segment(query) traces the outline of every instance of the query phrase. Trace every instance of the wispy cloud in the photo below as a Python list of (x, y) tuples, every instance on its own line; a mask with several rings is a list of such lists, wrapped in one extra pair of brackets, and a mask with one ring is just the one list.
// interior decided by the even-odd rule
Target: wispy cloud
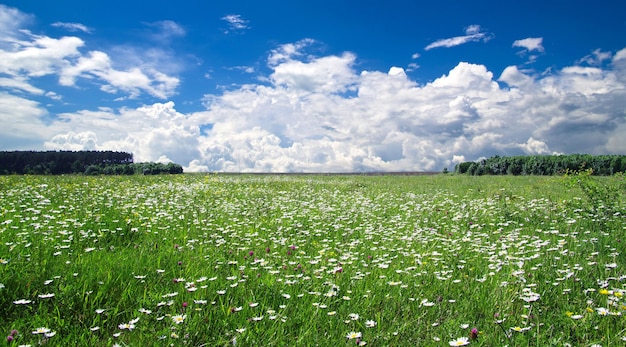
[(493, 38), (494, 35), (483, 31), (480, 25), (469, 25), (465, 30), (465, 35), (450, 38), (442, 39), (436, 41), (426, 46), (424, 50), (429, 50), (435, 48), (444, 47), (448, 48), (464, 44), (470, 42), (476, 42), (481, 41), (486, 42)]
[(226, 34), (233, 32), (240, 32), (246, 30), (250, 28), (249, 24), (249, 20), (244, 19), (241, 15), (237, 14), (231, 14), (220, 18), (228, 23), (228, 29), (225, 29), (224, 32)]
[(536, 38), (527, 38), (519, 40), (514, 41), (513, 45), (511, 46), (515, 47), (519, 47), (524, 49), (523, 52), (530, 52), (535, 51), (540, 52), (544, 52), (543, 41), (543, 37), (540, 37)]
[[(12, 92), (29, 93), (33, 95), (45, 95), (52, 98), (59, 98), (58, 93), (51, 94), (33, 84), (40, 78), (46, 76), (57, 76), (60, 85), (72, 87), (77, 85), (77, 80), (97, 86), (104, 92), (115, 94), (125, 94), (132, 99), (145, 94), (161, 99), (165, 99), (174, 94), (179, 84), (179, 78), (164, 73), (161, 64), (148, 64), (142, 61), (120, 67), (117, 59), (112, 59), (108, 53), (94, 50), (87, 53), (82, 52), (86, 42), (75, 36), (64, 36), (58, 39), (44, 35), (35, 35), (20, 27), (28, 17), (19, 11), (0, 5), (0, 27), (11, 29), (21, 35), (20, 40), (10, 41), (10, 34), (2, 38), (12, 43), (6, 47), (0, 46), (0, 93), (6, 90)], [(58, 22), (55, 26), (66, 28), (77, 28), (81, 26), (74, 23), (62, 23)], [(167, 26), (169, 32), (173, 31), (172, 26)]]
[(61, 28), (67, 30), (71, 32), (77, 32), (92, 33), (93, 29), (83, 24), (77, 23), (57, 22), (50, 24), (54, 27)]
[(156, 41), (167, 44), (173, 39), (177, 37), (182, 37), (186, 35), (186, 31), (182, 26), (175, 22), (170, 20), (161, 20), (163, 21), (158, 21), (144, 24), (154, 29), (154, 32), (150, 33), (151, 38)]
[(610, 52), (606, 52), (599, 50), (601, 49), (596, 49), (590, 54), (582, 58), (578, 61), (578, 63), (583, 64), (587, 64), (593, 66), (599, 66), (603, 64), (603, 62), (610, 60), (612, 57), (612, 53)]

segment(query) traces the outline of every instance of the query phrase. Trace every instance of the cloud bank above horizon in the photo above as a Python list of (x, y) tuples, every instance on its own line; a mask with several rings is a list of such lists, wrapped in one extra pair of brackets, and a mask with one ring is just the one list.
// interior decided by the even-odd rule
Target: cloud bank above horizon
[[(267, 53), (264, 69), (270, 73), (259, 73), (253, 82), (234, 86), (220, 92), (204, 94), (201, 108), (194, 112), (180, 113), (170, 98), (177, 93), (182, 82), (176, 74), (146, 60), (136, 64), (120, 64), (111, 52), (87, 49), (86, 41), (76, 36), (51, 37), (23, 30), (29, 17), (4, 6), (0, 11), (0, 25), (7, 33), (0, 42), (0, 119), (5, 126), (0, 128), (0, 146), (13, 149), (80, 150), (114, 150), (132, 152), (136, 161), (173, 161), (184, 166), (185, 171), (256, 172), (355, 172), (378, 171), (440, 171), (445, 167), (452, 169), (456, 163), (496, 155), (579, 153), (603, 154), (624, 153), (626, 142), (626, 48), (613, 52), (597, 50), (570, 66), (540, 73), (513, 65), (495, 73), (483, 64), (461, 61), (445, 74), (431, 81), (419, 83), (408, 76), (404, 67), (390, 66), (387, 71), (359, 70), (360, 60), (356, 53), (322, 54), (315, 47), (319, 42), (310, 38), (278, 45)], [(122, 98), (134, 98), (149, 95), (162, 101), (138, 107), (100, 107), (50, 115), (42, 98), (62, 98), (57, 92), (40, 87), (39, 79), (54, 78), (61, 87), (79, 88), (85, 84), (96, 84), (101, 92)], [(424, 49), (453, 47), (462, 44), (481, 44), (493, 37), (476, 25), (465, 28), (466, 35), (435, 41)], [(185, 36), (185, 30), (172, 20), (149, 25), (162, 37)], [(544, 53), (543, 38), (527, 37), (509, 43), (527, 52)], [(236, 14), (221, 18), (231, 24), (230, 30), (249, 29), (248, 21)], [(94, 30), (79, 23), (57, 23), (72, 33)]]

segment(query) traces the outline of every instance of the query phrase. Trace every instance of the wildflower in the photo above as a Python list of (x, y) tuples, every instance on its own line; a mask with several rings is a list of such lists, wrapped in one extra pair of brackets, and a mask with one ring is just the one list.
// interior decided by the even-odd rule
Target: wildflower
[(186, 315), (174, 315), (176, 316), (172, 316), (172, 321), (176, 324), (184, 323), (182, 322), (186, 319)]
[(348, 339), (357, 339), (361, 338), (362, 334), (359, 332), (351, 332), (346, 335), (347, 340)]
[(478, 333), (479, 333), (478, 329), (474, 327), (474, 328), (471, 329), (470, 334), (470, 338), (472, 339), (476, 339), (478, 337)]
[(365, 322), (365, 326), (369, 328), (375, 327), (377, 324), (377, 322), (372, 320), (368, 320)]
[(135, 328), (135, 325), (133, 324), (127, 323), (123, 323), (118, 325), (118, 328), (122, 330), (131, 330)]
[(55, 294), (53, 293), (49, 293), (45, 294), (39, 294), (38, 297), (41, 298), (50, 298), (55, 296)]
[(34, 332), (33, 330), (32, 334), (45, 334), (50, 332), (50, 330), (49, 328), (41, 327), (39, 328), (37, 328)]
[(19, 299), (21, 300), (17, 300), (13, 302), (13, 303), (17, 305), (22, 305), (29, 304), (33, 301), (25, 299)]
[(530, 295), (522, 296), (521, 299), (527, 302), (533, 302), (539, 300), (540, 296), (539, 294), (533, 293), (528, 294)]
[(349, 316), (351, 320), (358, 320), (360, 318), (359, 314), (355, 313), (350, 313)]
[(610, 313), (608, 309), (601, 307), (597, 308), (596, 309), (597, 313), (600, 315), (605, 316), (609, 314)]
[(516, 332), (526, 332), (524, 331), (530, 330), (530, 327), (524, 327), (524, 328), (517, 326), (513, 327), (510, 328), (510, 329)]
[(452, 346), (464, 346), (469, 344), (469, 339), (466, 337), (461, 337), (454, 340), (450, 341), (449, 340), (449, 345)]

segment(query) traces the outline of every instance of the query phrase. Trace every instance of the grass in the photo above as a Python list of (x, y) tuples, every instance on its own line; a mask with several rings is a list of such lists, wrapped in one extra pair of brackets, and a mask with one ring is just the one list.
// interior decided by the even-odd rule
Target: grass
[(196, 346), (345, 346), (463, 345), (480, 346), (621, 346), (626, 344), (626, 285), (624, 237), (626, 230), (623, 176), (592, 179), (614, 193), (606, 208), (601, 199), (592, 199), (574, 184), (577, 177), (364, 176), (276, 176), (182, 175), (174, 176), (94, 177), (0, 176), (0, 333), (7, 335), (6, 345), (155, 346), (175, 345)]

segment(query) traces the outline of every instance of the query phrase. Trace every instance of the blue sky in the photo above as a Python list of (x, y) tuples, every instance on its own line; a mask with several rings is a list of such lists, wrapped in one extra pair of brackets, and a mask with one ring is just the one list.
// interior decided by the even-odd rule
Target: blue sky
[(573, 153), (626, 153), (626, 35), (625, 5), (617, 1), (435, 1), (318, 1), (309, 3), (290, 1), (132, 1), (84, 2), (5, 1), (0, 3), (0, 123), (0, 150), (100, 149), (134, 152), (136, 161), (176, 161), (188, 171), (346, 172), (355, 171), (408, 171), (452, 169), (456, 163), (497, 155)]

